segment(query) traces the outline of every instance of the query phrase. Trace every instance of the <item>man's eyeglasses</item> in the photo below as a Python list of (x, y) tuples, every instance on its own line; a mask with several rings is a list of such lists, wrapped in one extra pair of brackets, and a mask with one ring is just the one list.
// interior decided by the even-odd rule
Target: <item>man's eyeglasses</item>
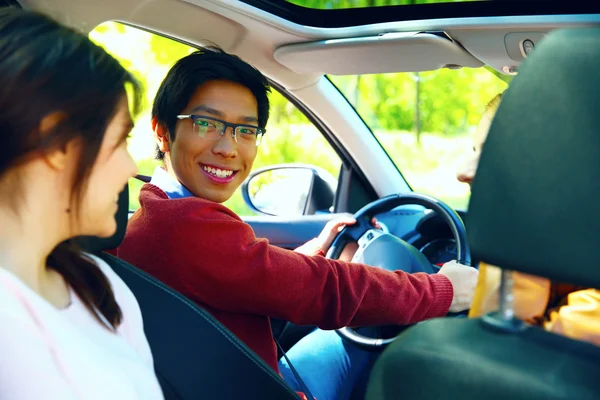
[(190, 118), (193, 123), (193, 131), (200, 137), (211, 140), (219, 140), (223, 135), (228, 127), (232, 127), (233, 137), (238, 144), (249, 146), (257, 146), (259, 145), (266, 130), (257, 126), (240, 124), (234, 124), (214, 118), (197, 115), (178, 115), (177, 118), (181, 120)]

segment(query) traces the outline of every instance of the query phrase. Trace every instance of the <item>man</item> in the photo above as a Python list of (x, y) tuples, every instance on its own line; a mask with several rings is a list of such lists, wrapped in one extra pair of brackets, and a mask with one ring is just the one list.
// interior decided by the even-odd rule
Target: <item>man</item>
[[(140, 193), (140, 208), (130, 220), (125, 240), (118, 250), (118, 256), (145, 270), (207, 309), (272, 367), (278, 370), (276, 347), (272, 336), (269, 317), (279, 318), (303, 325), (316, 325), (323, 329), (334, 329), (349, 325), (408, 324), (466, 309), (470, 304), (478, 273), (475, 269), (452, 262), (447, 264), (435, 275), (385, 271), (359, 264), (327, 259), (323, 256), (339, 226), (352, 221), (330, 224), (318, 238), (295, 252), (271, 246), (265, 239), (256, 239), (250, 226), (221, 204), (229, 199), (250, 173), (269, 116), (268, 81), (261, 73), (238, 58), (214, 47), (190, 54), (175, 64), (159, 88), (152, 111), (152, 124), (158, 147), (158, 158), (164, 161), (164, 169), (157, 168), (150, 184), (144, 185)], [(355, 381), (367, 366), (370, 356), (363, 352), (348, 352), (335, 332), (317, 330), (302, 340), (305, 346), (322, 349), (311, 364), (302, 359), (304, 352), (290, 351), (290, 358), (311, 391), (320, 400), (338, 398), (346, 380)], [(293, 389), (300, 390), (283, 362), (281, 373)]]

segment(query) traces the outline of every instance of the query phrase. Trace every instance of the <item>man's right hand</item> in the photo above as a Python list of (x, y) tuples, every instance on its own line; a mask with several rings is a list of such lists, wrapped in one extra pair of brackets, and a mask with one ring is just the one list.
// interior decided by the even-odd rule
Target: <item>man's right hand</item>
[(438, 273), (447, 277), (450, 281), (453, 287), (453, 299), (448, 312), (460, 312), (469, 309), (474, 297), (474, 293), (477, 283), (479, 272), (478, 270), (472, 267), (463, 265), (455, 261), (450, 261), (442, 266)]

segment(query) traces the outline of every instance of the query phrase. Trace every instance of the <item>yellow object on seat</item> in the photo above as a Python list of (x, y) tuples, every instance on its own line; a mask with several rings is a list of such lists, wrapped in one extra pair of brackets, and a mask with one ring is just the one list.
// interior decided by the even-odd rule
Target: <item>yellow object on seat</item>
[(544, 324), (546, 330), (572, 338), (592, 343), (596, 345), (600, 345), (600, 291), (593, 289), (586, 289), (577, 291), (569, 294), (567, 304), (550, 313), (549, 321)]
[[(551, 282), (547, 279), (527, 274), (517, 272), (513, 272), (513, 282), (514, 308), (516, 317), (525, 321), (531, 321), (544, 315), (547, 307), (550, 295)], [(500, 290), (501, 272), (500, 268), (484, 263), (480, 263), (479, 269), (480, 273), (478, 283), (476, 288), (473, 302), (469, 313), (469, 317), (478, 317), (487, 313), (498, 309), (498, 302)]]
[[(600, 345), (600, 291), (593, 289), (587, 289), (573, 292), (569, 294), (567, 304), (550, 311), (548, 320), (543, 323), (543, 327), (548, 331), (563, 335), (572, 338)], [(518, 272), (513, 272), (514, 313), (517, 318), (530, 322), (542, 319), (546, 315), (551, 291), (551, 283), (548, 279)], [(469, 316), (473, 318), (479, 317), (489, 312), (497, 310), (500, 290), (501, 272), (500, 268), (481, 262), (479, 268), (480, 274)]]

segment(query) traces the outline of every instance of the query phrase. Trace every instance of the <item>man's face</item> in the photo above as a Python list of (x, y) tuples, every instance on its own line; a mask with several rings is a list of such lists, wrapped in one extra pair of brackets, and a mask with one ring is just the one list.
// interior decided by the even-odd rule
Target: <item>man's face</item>
[[(222, 137), (216, 140), (204, 138), (195, 133), (192, 119), (182, 119), (177, 122), (174, 140), (165, 144), (159, 137), (159, 147), (167, 145), (165, 159), (169, 173), (173, 176), (197, 197), (220, 203), (227, 201), (249, 175), (257, 153), (256, 145), (237, 143), (233, 137), (232, 127), (228, 127)], [(233, 124), (258, 125), (258, 107), (256, 99), (249, 89), (240, 84), (222, 80), (208, 81), (198, 88), (181, 114), (191, 114), (214, 118)]]
[(482, 149), (487, 137), (495, 111), (492, 109), (485, 112), (477, 128), (474, 138), (473, 153), (467, 158), (462, 166), (457, 173), (457, 179), (461, 182), (471, 185), (476, 173)]

